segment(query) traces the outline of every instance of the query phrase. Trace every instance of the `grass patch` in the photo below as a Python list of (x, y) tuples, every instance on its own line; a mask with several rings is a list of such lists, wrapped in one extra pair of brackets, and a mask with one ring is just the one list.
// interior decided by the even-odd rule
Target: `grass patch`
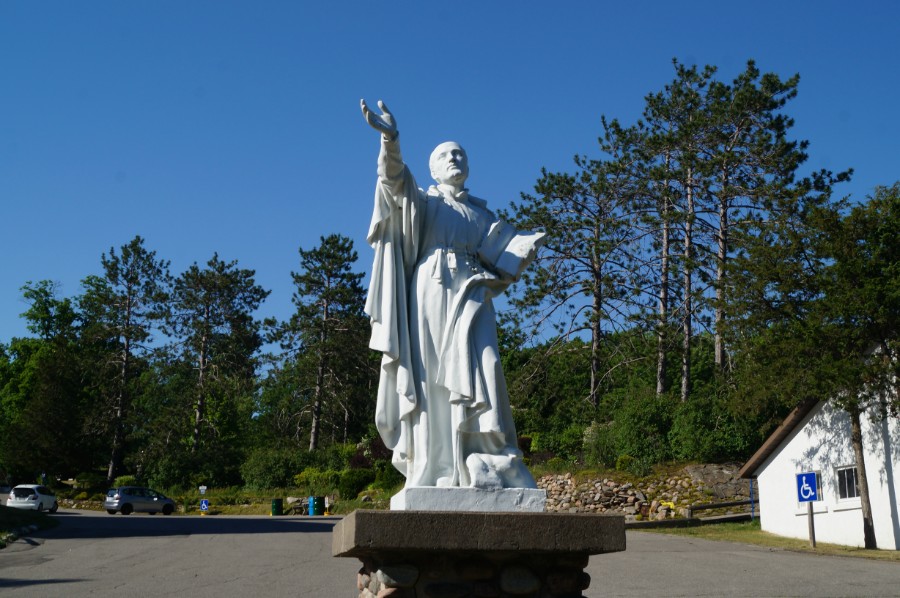
[(44, 513), (13, 508), (4, 506), (0, 506), (0, 548), (6, 547), (6, 539), (11, 536), (19, 529), (26, 526), (35, 525), (40, 529), (47, 529), (58, 526), (59, 522), (56, 519)]
[(761, 530), (759, 519), (748, 522), (708, 524), (681, 528), (657, 528), (641, 530), (656, 533), (693, 537), (711, 540), (743, 543), (777, 549), (821, 555), (855, 557), (896, 562), (900, 562), (900, 551), (886, 550), (872, 550), (818, 542), (815, 549), (810, 547), (809, 541), (779, 536)]

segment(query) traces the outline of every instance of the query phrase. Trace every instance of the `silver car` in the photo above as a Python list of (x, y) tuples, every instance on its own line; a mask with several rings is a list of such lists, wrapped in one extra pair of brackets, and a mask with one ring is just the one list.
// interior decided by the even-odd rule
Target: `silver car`
[(39, 511), (47, 511), (54, 514), (58, 509), (58, 503), (53, 491), (43, 485), (27, 484), (16, 485), (10, 492), (5, 506), (21, 509), (27, 509)]
[(134, 512), (146, 512), (152, 515), (161, 512), (165, 515), (169, 515), (174, 512), (176, 504), (173, 500), (147, 487), (124, 486), (108, 490), (104, 503), (104, 507), (110, 515), (120, 511), (123, 515), (129, 515)]

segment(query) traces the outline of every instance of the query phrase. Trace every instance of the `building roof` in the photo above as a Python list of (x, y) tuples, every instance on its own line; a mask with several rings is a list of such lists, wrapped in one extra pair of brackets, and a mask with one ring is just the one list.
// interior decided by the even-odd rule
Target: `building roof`
[(794, 430), (806, 416), (820, 401), (816, 399), (808, 399), (791, 411), (782, 423), (766, 440), (762, 445), (738, 472), (741, 478), (751, 478), (755, 476), (757, 470), (766, 460)]

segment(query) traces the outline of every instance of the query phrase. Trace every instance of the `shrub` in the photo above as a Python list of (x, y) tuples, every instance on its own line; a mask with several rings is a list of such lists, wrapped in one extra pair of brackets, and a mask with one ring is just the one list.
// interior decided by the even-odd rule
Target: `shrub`
[(106, 477), (100, 473), (94, 472), (84, 472), (76, 476), (76, 486), (80, 489), (91, 489), (105, 486), (106, 482)]
[(658, 463), (668, 460), (670, 453), (667, 436), (671, 426), (671, 398), (664, 396), (657, 396), (652, 390), (642, 393), (636, 393), (623, 403), (613, 414), (614, 420), (612, 426), (614, 432), (616, 451), (618, 455), (630, 455), (639, 462), (648, 463)]
[(405, 483), (406, 477), (388, 460), (381, 460), (375, 463), (376, 477), (373, 485), (376, 488), (385, 491), (391, 491), (395, 488)]
[(631, 467), (635, 460), (632, 456), (626, 454), (622, 454), (616, 459), (615, 466), (616, 471), (629, 471)]
[(259, 490), (289, 486), (293, 473), (299, 469), (299, 460), (297, 456), (297, 451), (289, 449), (255, 449), (242, 464), (240, 470), (245, 486), (250, 489)]
[(749, 418), (735, 416), (723, 401), (714, 395), (693, 397), (689, 402), (679, 405), (675, 412), (668, 438), (672, 448), (673, 456), (677, 459), (717, 462), (733, 460), (743, 460), (757, 443), (759, 425)]
[(123, 475), (118, 477), (114, 481), (114, 486), (118, 487), (121, 486), (126, 486), (139, 485), (136, 476), (132, 475)]
[(617, 453), (615, 439), (615, 434), (613, 427), (610, 423), (603, 424), (596, 422), (592, 422), (592, 424), (585, 429), (583, 443), (585, 455), (585, 463), (590, 465), (597, 464), (607, 467), (611, 467), (615, 464)]
[(299, 474), (294, 477), (294, 482), (297, 487), (302, 489), (312, 496), (323, 496), (332, 492), (338, 487), (340, 480), (340, 473), (333, 470), (327, 470), (323, 471), (316, 468), (306, 468)]
[(371, 469), (349, 469), (341, 472), (338, 489), (341, 498), (345, 500), (353, 500), (371, 483), (375, 481), (376, 477), (376, 472)]

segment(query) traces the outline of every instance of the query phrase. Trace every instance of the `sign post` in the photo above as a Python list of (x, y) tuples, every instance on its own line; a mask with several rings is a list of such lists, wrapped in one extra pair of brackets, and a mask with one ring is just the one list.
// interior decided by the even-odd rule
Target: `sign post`
[(797, 493), (798, 501), (807, 503), (808, 524), (810, 544), (812, 548), (816, 548), (813, 502), (819, 500), (818, 493), (816, 472), (803, 472), (796, 474)]

